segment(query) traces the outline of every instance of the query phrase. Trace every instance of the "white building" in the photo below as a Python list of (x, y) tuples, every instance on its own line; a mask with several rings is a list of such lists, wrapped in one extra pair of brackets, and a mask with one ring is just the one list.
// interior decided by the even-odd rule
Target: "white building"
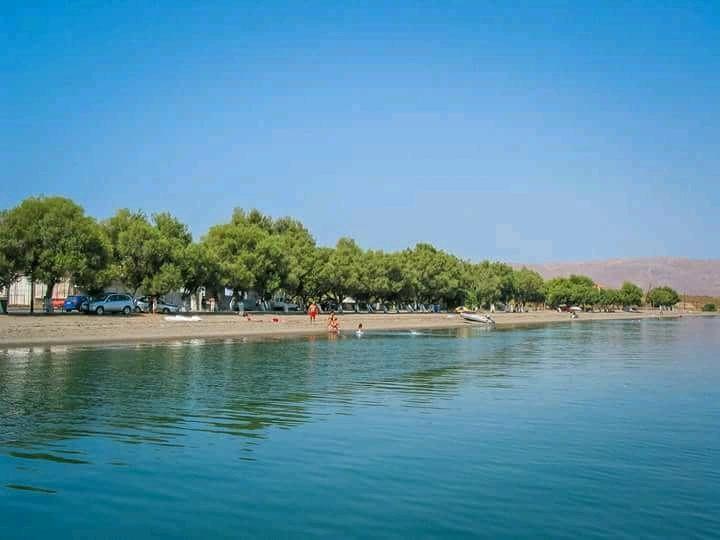
[[(9, 287), (9, 291), (4, 290), (0, 293), (0, 297), (8, 298), (8, 307), (30, 307), (31, 291), (32, 287), (29, 278), (22, 276)], [(63, 298), (76, 293), (75, 287), (71, 285), (70, 281), (66, 279), (55, 285), (53, 291), (52, 298)], [(34, 291), (34, 302), (37, 307), (42, 307), (42, 303), (46, 289), (46, 284), (36, 281)]]

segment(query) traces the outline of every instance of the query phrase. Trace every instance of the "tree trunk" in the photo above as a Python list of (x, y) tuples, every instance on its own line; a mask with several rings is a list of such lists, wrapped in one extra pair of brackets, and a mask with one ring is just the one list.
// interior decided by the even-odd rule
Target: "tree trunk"
[(44, 298), (50, 300), (52, 299), (52, 296), (53, 290), (57, 280), (53, 279), (51, 279), (47, 284)]
[(43, 308), (46, 313), (52, 313), (52, 302), (53, 290), (56, 283), (58, 279), (51, 278), (46, 285), (46, 289), (44, 297), (44, 304)]
[(30, 283), (30, 315), (34, 314), (34, 297), (35, 285), (34, 278), (31, 278)]

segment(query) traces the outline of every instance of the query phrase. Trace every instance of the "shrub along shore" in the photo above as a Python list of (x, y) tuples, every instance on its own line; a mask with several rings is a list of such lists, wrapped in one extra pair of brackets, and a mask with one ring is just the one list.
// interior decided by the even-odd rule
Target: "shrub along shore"
[(446, 308), (465, 306), (487, 309), (497, 304), (511, 305), (521, 312), (528, 306), (577, 306), (602, 310), (638, 305), (671, 306), (680, 301), (677, 293), (668, 287), (658, 287), (645, 294), (639, 286), (627, 282), (619, 289), (600, 288), (589, 277), (577, 276), (544, 280), (537, 272), (494, 261), (469, 262), (424, 242), (398, 252), (364, 249), (349, 238), (340, 238), (334, 247), (319, 246), (305, 225), (290, 217), (275, 219), (256, 210), (235, 210), (228, 222), (212, 226), (202, 238), (194, 240), (187, 226), (167, 212), (150, 215), (121, 208), (110, 219), (98, 220), (85, 214), (84, 209), (70, 199), (59, 197), (30, 197), (13, 208), (0, 211), (0, 289), (5, 289), (22, 275), (46, 285), (45, 298), (50, 300), (54, 285), (66, 278), (88, 294), (97, 295), (112, 283), (120, 283), (131, 293), (158, 297), (176, 290), (189, 297), (203, 287), (207, 298), (217, 298), (228, 288), (237, 299), (250, 290), (267, 300), (280, 295), (305, 306), (311, 301), (329, 300), (340, 304), (348, 295), (360, 302), (392, 304), (439, 304)]

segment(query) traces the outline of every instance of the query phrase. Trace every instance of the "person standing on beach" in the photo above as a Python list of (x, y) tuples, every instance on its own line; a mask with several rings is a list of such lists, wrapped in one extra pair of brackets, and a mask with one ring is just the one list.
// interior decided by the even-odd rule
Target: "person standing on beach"
[(310, 305), (308, 309), (308, 313), (310, 317), (310, 323), (314, 323), (317, 316), (319, 312), (319, 308), (315, 302), (313, 300)]

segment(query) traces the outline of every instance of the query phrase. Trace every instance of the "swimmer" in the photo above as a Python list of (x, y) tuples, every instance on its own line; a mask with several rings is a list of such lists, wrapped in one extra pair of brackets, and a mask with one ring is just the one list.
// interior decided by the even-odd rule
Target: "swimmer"
[(329, 319), (328, 320), (328, 332), (335, 333), (339, 333), (340, 331), (339, 322), (334, 312), (332, 312)]

